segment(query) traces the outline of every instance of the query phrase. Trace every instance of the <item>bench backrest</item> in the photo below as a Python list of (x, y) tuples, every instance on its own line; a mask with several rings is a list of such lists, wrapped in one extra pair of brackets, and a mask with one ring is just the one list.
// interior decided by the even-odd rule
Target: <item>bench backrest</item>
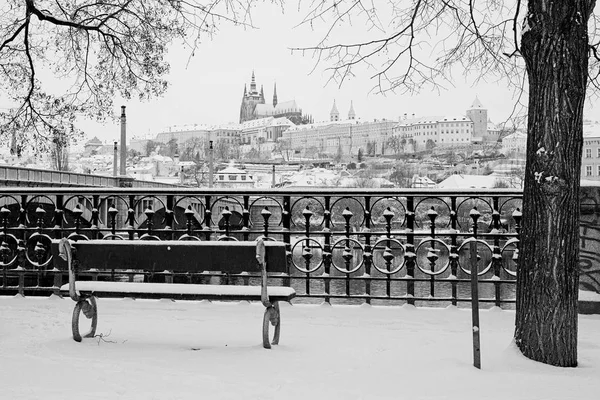
[[(218, 241), (164, 241), (91, 240), (73, 242), (74, 254), (78, 270), (99, 269), (103, 270), (118, 269), (122, 270), (127, 269), (160, 272), (165, 271), (184, 272), (220, 271), (230, 273), (253, 272), (259, 272), (260, 268), (256, 258), (256, 242)], [(265, 244), (265, 257), (268, 272), (277, 272), (288, 273), (285, 243), (268, 241)], [(67, 269), (67, 263), (58, 254), (58, 240), (53, 244), (54, 266), (60, 269)]]

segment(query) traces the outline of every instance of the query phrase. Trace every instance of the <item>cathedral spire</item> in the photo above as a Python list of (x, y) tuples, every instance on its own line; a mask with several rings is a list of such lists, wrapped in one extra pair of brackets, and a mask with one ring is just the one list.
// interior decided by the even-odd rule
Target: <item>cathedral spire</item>
[(339, 119), (339, 112), (337, 108), (335, 98), (334, 101), (333, 106), (330, 112), (330, 121), (338, 121)]
[(273, 107), (276, 107), (278, 102), (277, 95), (276, 87), (276, 83), (274, 83), (274, 87), (273, 102)]
[(351, 101), (350, 109), (348, 113), (348, 119), (350, 120), (354, 120), (356, 116), (356, 114), (353, 107), (353, 101)]
[(247, 86), (245, 83), (244, 88), (244, 92), (243, 96), (246, 97), (247, 93)]
[(264, 104), (264, 94), (263, 85), (261, 85), (261, 90), (260, 94), (261, 100)]
[(252, 73), (250, 89), (250, 92), (256, 92), (256, 86), (254, 70), (253, 69)]

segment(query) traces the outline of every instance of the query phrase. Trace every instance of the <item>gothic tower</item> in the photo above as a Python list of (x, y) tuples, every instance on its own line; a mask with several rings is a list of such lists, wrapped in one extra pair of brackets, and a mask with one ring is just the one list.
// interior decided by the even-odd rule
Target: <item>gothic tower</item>
[(254, 71), (253, 70), (251, 80), (250, 89), (248, 92), (245, 85), (244, 92), (242, 102), (240, 109), (240, 123), (250, 120), (255, 119), (255, 109), (257, 104), (265, 104), (264, 93), (261, 86), (261, 93), (258, 92), (256, 83)]
[(273, 103), (273, 107), (276, 107), (278, 102), (276, 87), (276, 82), (274, 85)]
[(470, 108), (466, 112), (467, 117), (473, 122), (473, 130), (472, 137), (477, 140), (484, 140), (487, 135), (487, 127), (488, 119), (487, 110), (476, 96)]
[(353, 107), (353, 103), (351, 100), (350, 110), (349, 108), (348, 116), (348, 120), (355, 120), (356, 114)]

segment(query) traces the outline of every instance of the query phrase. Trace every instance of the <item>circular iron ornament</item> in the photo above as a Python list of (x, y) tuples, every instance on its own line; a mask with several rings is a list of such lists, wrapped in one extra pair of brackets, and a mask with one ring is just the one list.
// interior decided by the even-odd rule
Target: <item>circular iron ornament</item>
[[(117, 234), (107, 234), (101, 239), (104, 240), (125, 240), (123, 237)], [(87, 237), (86, 240), (88, 240)], [(80, 236), (82, 236), (81, 234)]]
[(201, 239), (199, 237), (186, 234), (184, 234), (177, 239), (180, 241), (201, 241)]
[(380, 202), (389, 201), (398, 204), (401, 209), (401, 218), (399, 218), (395, 215), (391, 218), (390, 222), (391, 224), (400, 223), (400, 226), (404, 226), (406, 222), (406, 208), (399, 197), (383, 197), (376, 200), (372, 205), (370, 209), (371, 221), (377, 224), (385, 224), (385, 219), (383, 216), (385, 210), (390, 207), (382, 203), (383, 210), (381, 212), (377, 212), (377, 214), (380, 214), (380, 220), (376, 220), (374, 219), (376, 212), (375, 213), (376, 208)]
[[(364, 258), (361, 254), (360, 261), (354, 268), (350, 269), (342, 268), (335, 263), (335, 257), (332, 257), (335, 250), (340, 250), (344, 253), (342, 256), (349, 264), (354, 257), (351, 251), (358, 247), (364, 254), (364, 249), (361, 243), (355, 239), (349, 238), (343, 238), (339, 240), (332, 246), (331, 251), (332, 255), (331, 261), (334, 268), (343, 273), (351, 274), (357, 271), (361, 268), (364, 263)], [(349, 246), (350, 242), (353, 244), (351, 248)]]
[[(439, 197), (425, 197), (418, 201), (414, 206), (415, 220), (414, 222), (416, 227), (423, 228), (428, 228), (430, 221), (427, 215), (432, 206), (434, 206), (434, 212), (435, 210), (438, 214), (442, 214), (438, 211), (444, 206), (448, 211), (448, 216), (452, 212), (450, 205), (441, 198)], [(419, 207), (423, 208), (423, 206), (427, 210), (423, 213), (424, 217), (420, 219), (416, 219), (419, 213)], [(432, 204), (423, 204), (428, 200), (432, 200), (436, 203)], [(447, 224), (443, 225), (442, 228), (445, 228), (451, 225), (450, 224), (451, 220), (449, 219)], [(435, 205), (439, 205), (436, 209)]]
[(139, 237), (139, 240), (150, 241), (161, 241), (161, 239), (157, 236), (145, 233)]
[(215, 199), (212, 202), (210, 209), (210, 216), (211, 216), (210, 220), (211, 226), (219, 225), (217, 220), (216, 225), (212, 217), (216, 215), (220, 219), (222, 214), (218, 213), (215, 214), (214, 211), (215, 206), (220, 202), (233, 203), (233, 207), (229, 207), (230, 211), (234, 211), (238, 212), (235, 208), (236, 204), (241, 211), (238, 213), (243, 214), (244, 209), (243, 204), (237, 198), (228, 196), (223, 196)]
[[(205, 207), (204, 202), (196, 196), (184, 196), (179, 198), (175, 201), (173, 206), (173, 210), (176, 210), (178, 206), (185, 211), (190, 204), (199, 205), (199, 209), (197, 210), (192, 207), (192, 210), (202, 216), (200, 223), (204, 222), (204, 217)], [(179, 221), (177, 218), (177, 214), (173, 212), (173, 223), (177, 226), (185, 225), (187, 221)], [(188, 203), (188, 205), (179, 205), (188, 199), (193, 199), (197, 201), (197, 203)]]
[[(31, 198), (30, 198), (25, 207), (25, 215), (27, 224), (37, 226), (38, 218), (37, 212), (40, 208), (43, 212), (42, 219), (46, 227), (51, 225), (54, 215), (53, 215), (57, 210), (55, 201), (52, 200), (49, 196), (45, 195), (37, 195)], [(52, 205), (52, 212), (48, 212), (40, 205)], [(40, 200), (44, 200), (44, 198), (48, 202), (40, 202)], [(35, 209), (31, 206), (34, 205)], [(34, 221), (31, 221), (33, 217)]]
[[(47, 234), (34, 233), (29, 237), (27, 241), (25, 254), (26, 258), (30, 264), (38, 268), (43, 268), (47, 266), (52, 262), (53, 258), (51, 251), (52, 240)], [(38, 253), (42, 256), (47, 256), (47, 259), (43, 262), (34, 261), (30, 256), (30, 252), (34, 254)]]
[[(475, 240), (479, 244), (481, 244), (488, 248), (491, 254), (493, 254), (493, 249), (486, 241), (479, 239), (467, 238), (457, 249), (457, 254), (460, 254), (461, 251), (468, 246)], [(485, 274), (490, 270), (492, 266), (493, 259), (494, 258), (490, 257), (490, 261), (483, 270), (478, 273), (478, 276), (481, 276)], [(471, 276), (471, 271), (463, 266), (460, 262), (460, 258), (459, 256), (458, 263), (461, 270)]]
[[(301, 238), (292, 246), (291, 251), (292, 256), (291, 259), (292, 265), (300, 272), (309, 274), (314, 272), (318, 270), (322, 266), (324, 261), (324, 257), (322, 257), (315, 267), (311, 268), (303, 268), (297, 265), (294, 259), (294, 251), (298, 245), (302, 246), (302, 250), (300, 258), (308, 259), (309, 264), (313, 257), (312, 252), (309, 247), (312, 247), (311, 243), (317, 245), (314, 247), (322, 250), (321, 244), (317, 240), (310, 238)], [(306, 245), (309, 244), (308, 251)]]
[[(118, 204), (117, 200), (121, 202), (125, 205), (127, 209), (132, 208), (128, 203), (128, 201), (120, 195), (112, 195), (107, 197), (100, 199), (98, 209), (101, 210), (105, 203), (107, 203), (106, 207), (109, 208), (111, 204), (117, 205)], [(104, 221), (101, 217), (103, 213), (98, 213), (98, 220), (100, 224), (104, 225), (108, 225), (109, 221)], [(94, 209), (93, 208), (93, 204), (89, 198), (85, 198), (90, 205), (90, 210)], [(108, 213), (107, 216), (108, 219)]]
[(512, 252), (512, 259), (515, 264), (518, 257), (519, 250), (517, 246), (520, 240), (516, 238), (512, 238), (507, 241), (501, 250), (502, 260), (502, 269), (508, 274), (513, 277), (517, 277), (517, 271), (508, 269), (504, 262), (505, 251), (508, 253), (512, 249), (509, 247), (513, 247)]
[[(405, 263), (405, 259), (406, 249), (399, 240), (390, 238), (385, 238), (379, 240), (373, 245), (372, 250), (373, 255), (377, 251), (382, 251), (383, 253), (381, 258), (386, 259), (390, 259), (390, 263), (393, 267), (393, 261), (399, 258), (403, 261), (394, 268), (388, 271), (385, 266), (381, 267), (377, 265), (375, 256), (373, 256), (372, 264), (375, 269), (383, 274), (388, 275), (392, 275), (397, 273), (404, 267)], [(390, 249), (389, 243), (393, 243), (397, 244), (399, 248)], [(395, 251), (399, 251), (399, 250), (403, 251), (401, 255), (395, 255), (391, 252)], [(389, 248), (391, 251), (389, 255), (385, 254)]]
[[(279, 209), (280, 216), (278, 222), (273, 222), (273, 219), (269, 219), (269, 226), (278, 226), (282, 225), (283, 221), (283, 213), (284, 209), (280, 201), (272, 197), (265, 196), (261, 196), (256, 199), (250, 203), (248, 211), (250, 212), (249, 217), (249, 222), (251, 226), (258, 225), (256, 226), (262, 227), (264, 223), (264, 219), (259, 217), (259, 221), (253, 221), (252, 214), (251, 210), (255, 207), (259, 207), (262, 211), (266, 206), (274, 217), (276, 210)], [(262, 200), (270, 200), (275, 204), (267, 204), (263, 205), (255, 204)], [(269, 207), (275, 207), (273, 209)]]
[[(343, 212), (347, 209), (352, 212), (350, 206), (338, 205), (341, 201), (346, 200), (350, 200), (358, 205), (362, 212), (362, 220), (359, 219), (359, 216), (353, 214), (350, 218), (351, 222), (354, 217), (360, 220), (358, 224), (359, 228), (365, 225), (365, 208), (363, 204), (355, 198), (353, 197), (344, 196), (337, 199), (331, 205), (331, 223), (333, 227), (338, 226), (344, 227), (346, 223), (345, 218), (343, 218)], [(336, 213), (335, 210), (336, 205), (342, 210), (338, 213)], [(340, 219), (335, 217), (340, 216)], [(353, 224), (350, 222), (351, 225)]]
[[(18, 257), (18, 253), (17, 249), (19, 243), (17, 239), (14, 235), (3, 233), (0, 246), (0, 267), (3, 268), (9, 267), (15, 263)], [(8, 258), (13, 255), (14, 253), (14, 257), (5, 263), (3, 260), (5, 257)]]
[[(306, 228), (305, 219), (303, 213), (308, 206), (313, 215), (311, 218), (311, 226), (320, 226), (324, 224), (325, 220), (325, 207), (323, 202), (314, 197), (304, 196), (293, 202), (290, 207), (290, 217), (291, 225), (298, 227)], [(313, 202), (306, 204), (301, 204), (305, 200), (312, 200)], [(319, 208), (315, 207), (311, 207), (318, 204)], [(298, 203), (301, 205), (297, 207)], [(297, 208), (300, 210), (295, 210)]]
[(425, 274), (431, 276), (436, 276), (441, 274), (445, 272), (448, 268), (450, 264), (450, 257), (446, 260), (444, 264), (440, 269), (436, 271), (432, 271), (423, 267), (419, 262), (419, 256), (418, 258), (419, 250), (427, 243), (432, 245), (428, 249), (428, 254), (427, 259), (430, 253), (435, 256), (437, 262), (437, 255), (434, 251), (435, 249), (433, 245), (438, 244), (440, 248), (446, 249), (450, 256), (450, 248), (443, 240), (434, 238), (426, 238), (420, 242), (415, 249), (415, 255), (417, 255), (415, 262), (418, 269)]
[[(0, 201), (3, 205), (0, 208), (5, 208), (10, 211), (9, 207), (12, 205), (16, 206), (17, 210), (16, 212), (9, 212), (7, 220), (7, 226), (11, 225), (18, 221), (20, 215), (19, 211), (21, 207), (19, 202), (16, 198), (11, 195), (0, 195)], [(9, 203), (9, 199), (13, 201)]]
[(504, 208), (511, 204), (513, 202), (521, 203), (521, 204), (515, 205), (515, 208), (519, 208), (522, 209), (522, 202), (522, 197), (518, 197), (513, 196), (505, 198), (501, 199), (503, 200), (499, 206), (499, 211), (501, 215), (502, 213)]
[[(471, 196), (471, 197), (464, 198), (461, 202), (457, 204), (456, 210), (457, 216), (460, 215), (460, 210), (463, 205), (470, 200), (474, 200), (479, 201), (483, 203), (487, 206), (487, 210), (483, 207), (477, 204), (471, 205), (466, 215), (468, 215), (469, 211), (474, 207), (478, 207), (477, 208), (483, 218), (484, 213), (488, 213), (491, 215), (493, 212), (493, 208), (492, 204), (488, 201), (480, 197), (475, 197)], [(460, 222), (460, 218), (457, 218), (457, 228), (471, 228), (472, 220), (469, 216), (468, 221), (468, 227), (463, 227)], [(480, 220), (481, 223), (481, 217)]]
[[(72, 234), (68, 235), (67, 239), (74, 241), (82, 240), (85, 241), (90, 240), (90, 238), (82, 234), (78, 233), (70, 233)], [(106, 239), (106, 236), (105, 236), (101, 239)], [(113, 235), (107, 235), (109, 236), (113, 236)], [(119, 235), (115, 235), (114, 236), (118, 236)], [(122, 239), (120, 236), (118, 237)]]
[(93, 296), (86, 299), (81, 299), (77, 302), (73, 312), (72, 321), (72, 329), (73, 339), (78, 342), (81, 342), (82, 338), (79, 328), (79, 321), (82, 310), (86, 318), (91, 319), (91, 326), (89, 332), (82, 336), (86, 338), (94, 337), (96, 331), (98, 315), (97, 310), (97, 305), (95, 297)]
[(222, 235), (217, 238), (217, 241), (240, 241), (236, 238), (231, 236), (224, 235)]

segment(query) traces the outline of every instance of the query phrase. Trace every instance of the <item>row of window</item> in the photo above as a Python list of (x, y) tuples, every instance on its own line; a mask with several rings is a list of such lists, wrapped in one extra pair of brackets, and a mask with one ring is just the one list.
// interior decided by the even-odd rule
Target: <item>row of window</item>
[[(592, 158), (592, 149), (590, 148), (586, 148), (585, 151), (585, 158)], [(595, 150), (597, 150), (597, 154), (596, 157), (599, 158), (600, 158), (600, 147), (599, 147)]]
[[(590, 177), (590, 176), (594, 176), (593, 173), (593, 167), (592, 165), (588, 165), (586, 166), (585, 167), (585, 176)], [(600, 176), (600, 165), (598, 165), (597, 168), (597, 176)]]
[[(228, 175), (228, 180), (231, 181), (236, 181), (238, 176), (239, 175)], [(225, 179), (225, 176), (221, 174), (217, 176), (219, 180), (222, 181)], [(248, 178), (244, 175), (240, 175), (241, 180), (244, 181)]]

